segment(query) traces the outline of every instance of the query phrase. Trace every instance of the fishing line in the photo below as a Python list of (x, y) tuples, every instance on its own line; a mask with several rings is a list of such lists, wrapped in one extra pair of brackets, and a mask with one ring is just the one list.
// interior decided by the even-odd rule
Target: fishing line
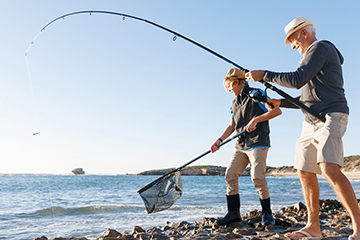
[[(41, 136), (36, 136), (40, 134), (40, 127), (37, 109), (35, 96), (33, 88), (32, 79), (29, 64), (27, 53), (30, 47), (40, 33), (38, 33), (32, 42), (25, 54), (26, 64), (27, 66), (28, 76), (31, 92), (33, 104), (35, 119), (36, 119), (37, 131), (33, 132), (33, 136), (35, 136), (39, 139), (41, 152), (44, 153), (44, 147), (43, 145)], [(49, 200), (51, 204), (52, 217), (54, 222), (55, 223), (56, 223), (56, 219), (53, 200), (51, 193), (51, 189), (48, 176), (46, 175), (45, 174), (45, 178), (47, 182), (48, 194)], [(58, 236), (58, 229), (55, 229), (56, 233), (56, 236)], [(42, 159), (44, 159), (44, 157), (42, 154)]]
[(38, 135), (40, 132), (39, 122), (38, 117), (37, 110), (35, 102), (35, 98), (33, 88), (32, 79), (31, 77), (29, 64), (27, 56), (26, 57), (26, 62), (28, 74), (28, 77), (31, 90), (32, 97), (34, 110), (36, 121), (37, 127), (37, 131), (32, 134), (34, 135)]

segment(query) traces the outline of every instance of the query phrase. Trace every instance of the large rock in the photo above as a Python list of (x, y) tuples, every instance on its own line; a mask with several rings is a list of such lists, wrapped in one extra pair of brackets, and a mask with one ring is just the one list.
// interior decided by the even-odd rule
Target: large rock
[(83, 168), (75, 168), (77, 169), (73, 169), (72, 172), (73, 173), (76, 175), (81, 175), (85, 174), (85, 170), (84, 172)]
[(120, 239), (122, 236), (122, 234), (113, 229), (108, 229), (104, 231), (100, 236), (95, 239), (97, 240), (107, 240)]

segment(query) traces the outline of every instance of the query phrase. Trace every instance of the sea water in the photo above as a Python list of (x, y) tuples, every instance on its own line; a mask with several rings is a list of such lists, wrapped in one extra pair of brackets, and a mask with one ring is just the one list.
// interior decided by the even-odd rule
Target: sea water
[[(80, 237), (95, 238), (108, 228), (115, 229), (120, 232), (125, 231), (131, 232), (134, 225), (146, 228), (165, 225), (167, 221), (174, 222), (188, 221), (190, 222), (199, 221), (204, 217), (220, 217), (226, 213), (226, 203), (225, 199), (226, 189), (224, 176), (182, 176), (184, 194), (170, 209), (158, 213), (148, 214), (137, 191), (160, 176), (114, 175), (21, 175), (0, 175), (0, 239), (34, 239), (43, 235), (51, 239), (55, 237)], [(290, 206), (298, 202), (304, 202), (298, 177), (267, 177), (270, 190), (273, 211), (275, 212), (284, 207)], [(241, 214), (249, 212), (255, 209), (260, 209), (259, 199), (250, 177), (240, 177)], [(338, 199), (326, 179), (319, 178), (321, 192), (320, 199)], [(360, 181), (351, 181), (358, 198), (360, 195)]]

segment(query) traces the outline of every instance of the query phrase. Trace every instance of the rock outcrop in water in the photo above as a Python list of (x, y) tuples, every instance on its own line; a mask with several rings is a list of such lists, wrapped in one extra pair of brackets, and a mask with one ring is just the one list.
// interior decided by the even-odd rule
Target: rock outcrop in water
[[(108, 229), (95, 239), (98, 240), (133, 240), (137, 239), (150, 240), (175, 240), (180, 239), (184, 240), (191, 239), (203, 240), (214, 239), (218, 240), (241, 239), (249, 239), (253, 240), (268, 239), (280, 239), (282, 240), (289, 239), (284, 237), (284, 233), (295, 231), (305, 226), (307, 218), (306, 206), (300, 202), (292, 206), (282, 209), (274, 214), (275, 222), (275, 226), (262, 226), (261, 221), (261, 213), (256, 209), (249, 213), (242, 215), (243, 222), (239, 223), (232, 223), (226, 226), (218, 226), (215, 222), (215, 218), (204, 217), (201, 221), (191, 223), (184, 221), (177, 223), (168, 222), (163, 226), (146, 229), (139, 226), (134, 226), (132, 232), (119, 232), (113, 229)], [(323, 239), (334, 240), (346, 240), (352, 233), (350, 217), (340, 203), (336, 200), (329, 199), (319, 201), (320, 207), (320, 217)], [(58, 237), (52, 240), (91, 240), (84, 237), (77, 238), (73, 237), (64, 238)], [(45, 236), (34, 240), (48, 240)], [(358, 201), (360, 208), (360, 198)]]
[(72, 172), (73, 174), (77, 175), (81, 175), (85, 174), (85, 170), (84, 172), (83, 168), (75, 168), (77, 169), (73, 169)]

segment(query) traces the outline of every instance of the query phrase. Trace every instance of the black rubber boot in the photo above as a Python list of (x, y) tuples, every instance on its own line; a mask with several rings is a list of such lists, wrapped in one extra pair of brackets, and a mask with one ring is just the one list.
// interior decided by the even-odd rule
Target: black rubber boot
[(268, 199), (260, 199), (261, 204), (262, 208), (262, 224), (265, 225), (275, 225), (275, 221), (272, 215), (270, 200), (270, 198), (266, 198)]
[(228, 212), (225, 216), (224, 218), (218, 219), (216, 221), (217, 224), (220, 225), (224, 225), (228, 224), (232, 222), (241, 222), (240, 207), (240, 198), (239, 194), (235, 194), (237, 195), (228, 195), (226, 196)]

